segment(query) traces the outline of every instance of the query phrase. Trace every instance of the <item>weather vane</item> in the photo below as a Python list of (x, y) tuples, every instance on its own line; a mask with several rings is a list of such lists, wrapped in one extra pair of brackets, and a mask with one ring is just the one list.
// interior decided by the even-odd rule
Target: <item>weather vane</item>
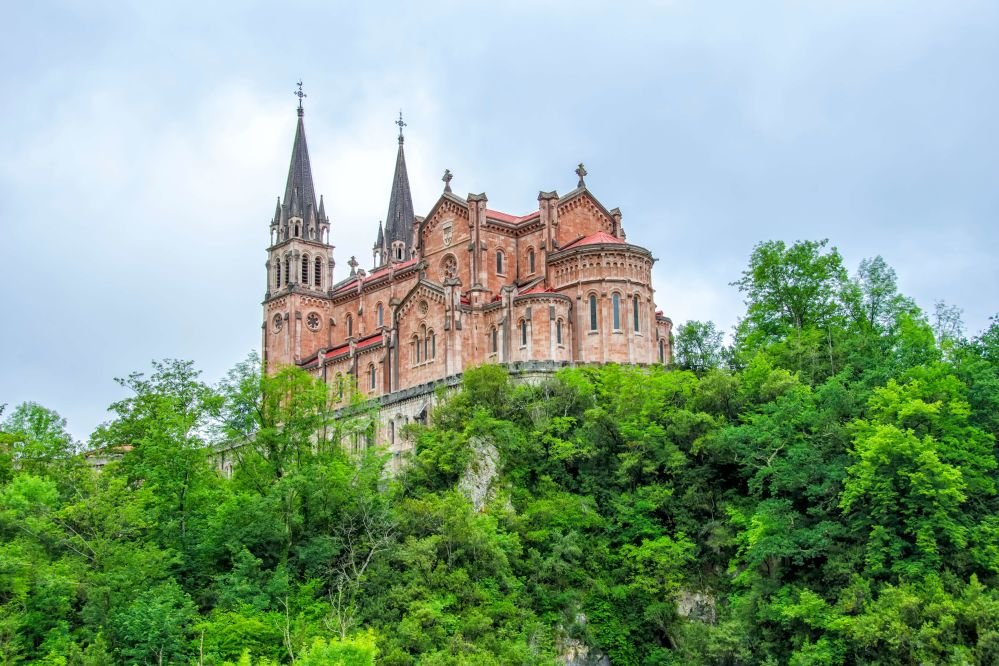
[(399, 119), (395, 122), (399, 127), (399, 135), (398, 139), (400, 144), (404, 143), (403, 131), (403, 127), (408, 125), (403, 121), (403, 117), (401, 108), (399, 114)]
[(299, 115), (302, 115), (303, 111), (302, 99), (308, 95), (303, 92), (303, 83), (301, 79), (299, 79), (296, 84), (298, 88), (293, 94), (299, 98), (299, 104), (298, 109)]

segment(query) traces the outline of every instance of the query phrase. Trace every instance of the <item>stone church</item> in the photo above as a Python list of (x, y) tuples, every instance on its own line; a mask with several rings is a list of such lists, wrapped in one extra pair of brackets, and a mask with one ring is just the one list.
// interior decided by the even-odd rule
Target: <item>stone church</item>
[(404, 423), (426, 418), (437, 386), (456, 383), (464, 369), (488, 363), (505, 364), (513, 373), (531, 378), (570, 364), (603, 363), (653, 364), (669, 362), (671, 321), (656, 308), (651, 280), (652, 252), (627, 241), (619, 208), (607, 209), (586, 186), (584, 165), (577, 167), (578, 186), (570, 192), (540, 191), (537, 209), (520, 216), (489, 209), (486, 193), (459, 196), (450, 190), (451, 172), (445, 171), (443, 192), (424, 217), (414, 213), (404, 151), (403, 123), (400, 113), (397, 156), (385, 220), (374, 229), (373, 266), (366, 272), (352, 256), (347, 277), (336, 279), (330, 223), (322, 198), (315, 195), (300, 95), (297, 124), (284, 196), (278, 200), (270, 226), (262, 340), (263, 358), (267, 372), (292, 363), (327, 381), (340, 399), (347, 385), (380, 402), (381, 424), (377, 439), (399, 455), (407, 446), (397, 434)]

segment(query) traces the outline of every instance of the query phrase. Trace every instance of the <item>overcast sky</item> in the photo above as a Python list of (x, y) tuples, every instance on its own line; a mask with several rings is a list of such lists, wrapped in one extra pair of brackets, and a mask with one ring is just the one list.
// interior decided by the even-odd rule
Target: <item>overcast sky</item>
[(5, 324), (0, 330), (0, 404), (35, 400), (62, 413), (76, 436), (84, 440), (122, 392), (113, 380), (162, 357), (193, 359), (212, 382), (259, 345), (268, 223), (285, 182), (295, 124), (294, 81), (304, 79), (307, 134), (316, 184), (332, 219), (338, 279), (353, 254), (368, 268), (377, 224), (385, 215), (395, 154), (395, 115), (405, 113), (407, 158), (417, 214), (426, 213), (442, 190), (441, 172), (452, 169), (456, 193), (487, 192), (490, 207), (519, 215), (535, 209), (538, 190), (571, 191), (577, 162), (586, 163), (588, 187), (608, 207), (620, 206), (629, 240), (652, 249), (657, 303), (676, 322), (710, 318), (728, 330), (742, 311), (741, 297), (733, 287), (755, 243), (768, 239), (831, 239), (853, 271), (862, 258), (881, 254), (898, 272), (901, 289), (929, 310), (938, 298), (963, 308), (968, 331), (977, 332), (998, 309), (999, 113), (999, 3), (988, 1), (705, 2), (701, 1), (428, 3), (124, 2), (36, 1), (10, 4), (0, 24), (0, 222)]

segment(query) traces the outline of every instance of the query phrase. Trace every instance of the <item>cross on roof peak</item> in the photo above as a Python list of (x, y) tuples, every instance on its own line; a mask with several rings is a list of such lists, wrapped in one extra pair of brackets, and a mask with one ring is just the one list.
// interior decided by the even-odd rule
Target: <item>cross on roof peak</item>
[(403, 128), (408, 125), (403, 120), (402, 110), (400, 108), (399, 115), (399, 119), (393, 123), (399, 126), (399, 135), (398, 140), (401, 145), (404, 141)]
[(304, 97), (307, 97), (307, 94), (303, 92), (303, 82), (300, 78), (296, 84), (298, 89), (292, 93), (299, 98), (298, 111), (298, 115), (302, 116), (304, 112), (302, 101)]

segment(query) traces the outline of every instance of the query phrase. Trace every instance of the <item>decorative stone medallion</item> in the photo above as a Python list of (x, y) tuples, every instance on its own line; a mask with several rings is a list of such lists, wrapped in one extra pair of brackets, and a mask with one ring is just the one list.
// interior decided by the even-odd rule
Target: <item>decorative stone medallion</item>
[(281, 313), (274, 315), (273, 320), (273, 327), (275, 332), (280, 332), (283, 327), (283, 319)]
[(321, 324), (321, 319), (318, 313), (312, 312), (307, 315), (306, 320), (306, 324), (309, 329), (313, 331), (319, 331)]

